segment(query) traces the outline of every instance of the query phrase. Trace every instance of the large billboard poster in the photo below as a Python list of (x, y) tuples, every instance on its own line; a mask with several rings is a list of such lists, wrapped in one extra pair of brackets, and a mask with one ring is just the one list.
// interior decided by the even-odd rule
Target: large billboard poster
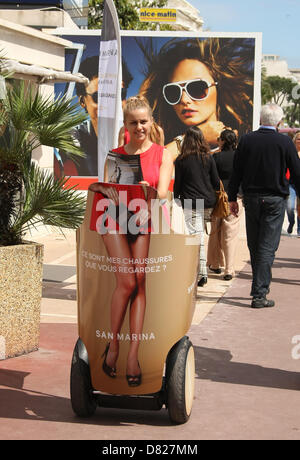
[[(189, 126), (200, 126), (213, 152), (217, 145), (217, 138), (225, 126), (237, 131), (238, 137), (247, 132), (258, 127), (259, 118), (260, 92), (261, 33), (237, 34), (203, 32), (202, 36), (186, 32), (145, 32), (121, 31), (122, 65), (122, 100), (140, 93), (147, 98), (153, 110), (154, 119), (164, 130), (166, 147), (176, 156), (178, 152), (178, 141)], [(90, 83), (87, 87), (77, 84), (72, 87), (61, 84), (56, 84), (56, 92), (72, 94), (89, 116), (89, 121), (75, 130), (74, 135), (85, 154), (85, 158), (80, 158), (75, 162), (71, 161), (64, 152), (55, 152), (55, 175), (71, 175), (71, 181), (82, 189), (87, 189), (89, 184), (97, 180), (98, 174), (97, 141), (97, 97), (99, 49), (100, 31), (85, 31), (80, 35), (62, 34), (63, 38), (71, 40), (74, 44), (74, 49), (66, 50), (66, 70), (73, 72), (80, 72), (89, 78)]]

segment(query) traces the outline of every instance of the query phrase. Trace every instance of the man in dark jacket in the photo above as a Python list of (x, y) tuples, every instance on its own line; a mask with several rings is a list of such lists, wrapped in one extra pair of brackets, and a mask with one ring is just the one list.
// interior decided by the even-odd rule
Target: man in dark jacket
[(246, 218), (247, 243), (250, 253), (252, 272), (252, 286), (250, 294), (253, 298), (251, 306), (254, 308), (273, 307), (275, 302), (266, 298), (271, 280), (271, 270), (277, 249), (278, 249), (285, 210), (285, 202), (289, 194), (289, 188), (286, 176), (287, 167), (289, 169), (298, 194), (300, 194), (300, 163), (295, 146), (290, 138), (277, 132), (277, 128), (283, 117), (283, 110), (275, 104), (267, 104), (261, 108), (261, 126), (258, 130), (242, 136), (235, 154), (233, 172), (229, 185), (228, 194), (231, 212), (236, 215), (238, 210), (237, 197), (239, 186), (242, 187)]

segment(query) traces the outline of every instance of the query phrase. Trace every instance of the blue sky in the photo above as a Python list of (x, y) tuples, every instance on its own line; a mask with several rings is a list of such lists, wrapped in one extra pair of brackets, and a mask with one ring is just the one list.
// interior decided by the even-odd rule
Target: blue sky
[(300, 0), (252, 0), (248, 1), (240, 0), (187, 0), (199, 10), (200, 15), (204, 20), (204, 30), (208, 30), (222, 32), (262, 32), (262, 52), (266, 54), (276, 54), (281, 56), (281, 58), (286, 59), (290, 68), (300, 68)]

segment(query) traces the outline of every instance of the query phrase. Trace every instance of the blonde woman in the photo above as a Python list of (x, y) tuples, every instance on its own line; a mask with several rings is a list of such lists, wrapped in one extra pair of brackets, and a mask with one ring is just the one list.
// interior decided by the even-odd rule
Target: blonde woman
[[(147, 229), (135, 235), (116, 232), (103, 234), (102, 237), (109, 256), (119, 260), (115, 274), (116, 278), (116, 288), (112, 295), (111, 308), (111, 330), (113, 339), (107, 345), (103, 355), (104, 359), (102, 366), (103, 371), (111, 378), (117, 378), (117, 363), (119, 352), (119, 343), (118, 339), (128, 306), (130, 304), (130, 335), (131, 339), (127, 362), (126, 376), (128, 385), (132, 387), (141, 385), (142, 373), (138, 359), (139, 341), (143, 328), (146, 305), (145, 276), (145, 265), (149, 249), (151, 230)], [(129, 142), (113, 151), (126, 155), (139, 155), (143, 177), (143, 184), (148, 185), (157, 190), (157, 196), (160, 200), (166, 198), (173, 168), (172, 155), (164, 147), (152, 142), (150, 136), (153, 121), (151, 108), (146, 100), (141, 97), (132, 97), (127, 100), (124, 109), (124, 125), (129, 134)], [(102, 184), (93, 184), (91, 189), (96, 192), (101, 192), (118, 204), (118, 195), (113, 187), (103, 188)], [(141, 223), (145, 222), (145, 214), (141, 210), (136, 216), (136, 221)], [(122, 260), (131, 260), (130, 264), (126, 264), (126, 274), (122, 267)], [(107, 173), (105, 173), (105, 181), (107, 181)]]

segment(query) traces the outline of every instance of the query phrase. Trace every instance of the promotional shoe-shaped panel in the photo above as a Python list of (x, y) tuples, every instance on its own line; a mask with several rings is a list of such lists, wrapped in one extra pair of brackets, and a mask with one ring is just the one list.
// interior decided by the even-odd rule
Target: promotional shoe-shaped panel
[[(84, 221), (77, 233), (78, 316), (79, 336), (87, 349), (92, 385), (93, 389), (109, 394), (136, 395), (155, 393), (161, 390), (166, 358), (171, 347), (186, 334), (191, 324), (195, 306), (195, 294), (199, 254), (199, 245), (196, 238), (185, 234), (175, 233), (169, 225), (172, 220), (172, 206), (170, 202), (160, 205), (158, 200), (152, 199), (151, 218), (143, 225), (139, 222), (138, 231), (129, 233), (125, 223), (132, 227), (138, 207), (128, 204), (133, 197), (143, 198), (147, 202), (156, 196), (156, 190), (140, 185), (129, 185), (123, 186), (109, 184), (119, 194), (127, 190), (129, 198), (124, 197), (124, 210), (120, 199), (116, 206), (113, 194), (107, 202), (108, 195), (89, 190)], [(99, 184), (105, 188), (109, 185)]]

